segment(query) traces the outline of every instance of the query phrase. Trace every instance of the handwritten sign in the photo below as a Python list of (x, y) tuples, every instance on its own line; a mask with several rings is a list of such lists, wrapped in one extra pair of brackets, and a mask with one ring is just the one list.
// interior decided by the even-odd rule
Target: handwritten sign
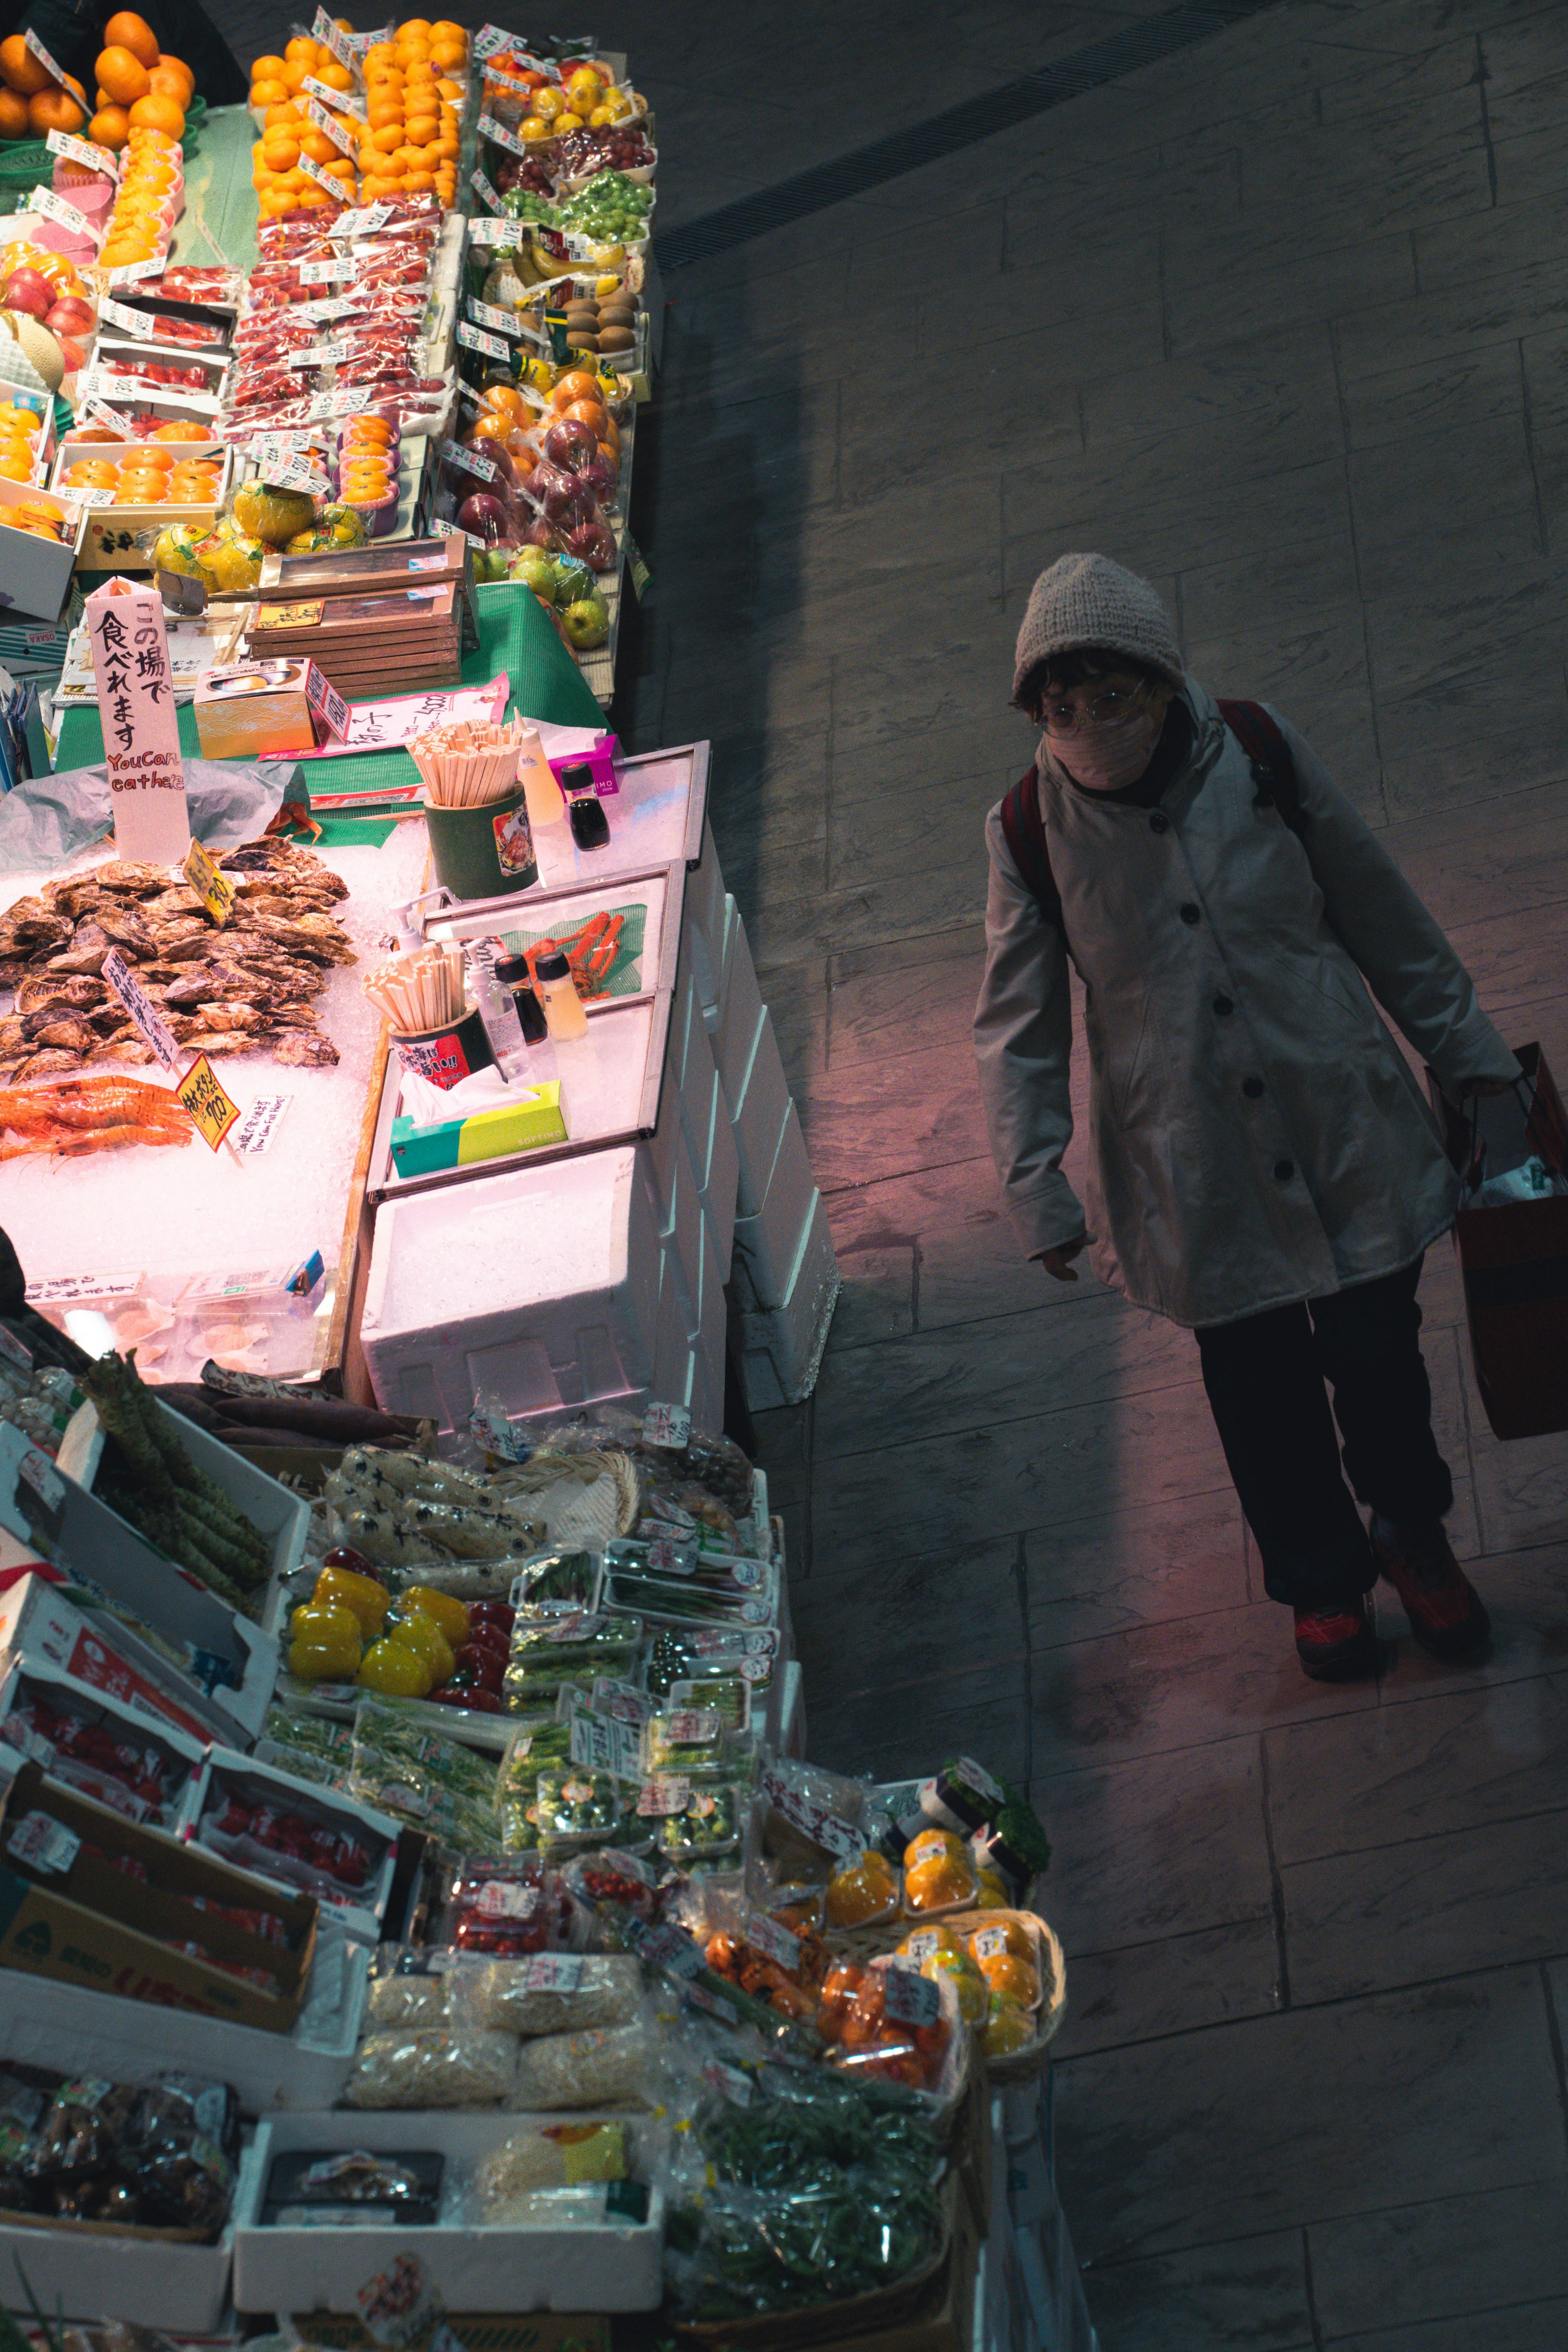
[(203, 900), (210, 916), (220, 928), (228, 920), (236, 900), (235, 885), (197, 841), (193, 838), (183, 867), (190, 887)]
[(371, 397), (368, 388), (340, 386), (331, 391), (317, 394), (310, 400), (308, 414), (311, 419), (322, 419), (362, 412), (369, 405)]
[(119, 950), (111, 950), (105, 959), (101, 975), (116, 995), (145, 1043), (164, 1069), (174, 1074), (178, 1069), (180, 1058), (175, 1038)]
[(353, 263), (346, 258), (307, 261), (299, 266), (299, 279), (301, 286), (343, 283), (353, 279), (355, 274)]
[(48, 218), (76, 236), (90, 238), (95, 245), (102, 242), (103, 231), (101, 226), (93, 223), (74, 205), (42, 185), (33, 188), (23, 207), (25, 211)]
[(258, 1096), (244, 1114), (232, 1138), (232, 1148), (242, 1157), (262, 1156), (268, 1150), (293, 1097), (287, 1094)]
[(354, 71), (356, 59), (353, 41), (328, 14), (324, 8), (318, 6), (312, 24), (312, 37), (318, 43), (326, 45), (341, 65)]
[[(319, 100), (327, 108), (348, 113), (362, 121), (366, 118), (367, 109), (365, 100), (349, 92), (335, 90), (313, 77), (307, 76), (302, 79), (301, 88), (303, 92)], [(318, 127), (328, 130), (328, 124), (319, 122)], [(329, 131), (329, 135), (334, 135), (334, 131)]]
[(219, 1082), (205, 1053), (198, 1055), (174, 1090), (205, 1140), (216, 1152), (240, 1117), (239, 1107), (229, 1097)]
[(347, 192), (342, 179), (319, 165), (301, 151), (298, 158), (298, 168), (331, 197), (341, 201)]
[(448, 464), (471, 473), (487, 481), (493, 480), (498, 473), (495, 464), (474, 450), (466, 448), (447, 437), (441, 443), (441, 455)]
[(29, 28), (23, 35), (25, 45), (58, 87), (68, 88), (64, 73), (35, 32)]
[(146, 279), (162, 276), (167, 263), (167, 247), (162, 253), (140, 261), (122, 265), (109, 271), (108, 281), (110, 288), (137, 283)]
[(87, 599), (85, 617), (93, 664), (114, 818), (114, 841), (119, 856), (169, 866), (180, 864), (192, 839), (162, 598), (153, 585), (133, 586), (118, 575)]

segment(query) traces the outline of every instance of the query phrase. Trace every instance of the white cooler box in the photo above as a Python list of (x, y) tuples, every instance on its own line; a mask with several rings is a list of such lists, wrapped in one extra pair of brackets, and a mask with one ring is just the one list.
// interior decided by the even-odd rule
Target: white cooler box
[(748, 1401), (754, 1411), (804, 1400), (815, 1385), (841, 1284), (826, 1213), (817, 1195), (781, 1304), (769, 1306), (741, 1304), (742, 1366)]
[(617, 1148), (382, 1203), (378, 1215), (361, 1334), (376, 1400), (384, 1410), (434, 1416), (444, 1432), (462, 1426), (481, 1390), (495, 1397), (511, 1419), (647, 1391), (654, 1370), (662, 1244), (656, 1209), (631, 1148)]

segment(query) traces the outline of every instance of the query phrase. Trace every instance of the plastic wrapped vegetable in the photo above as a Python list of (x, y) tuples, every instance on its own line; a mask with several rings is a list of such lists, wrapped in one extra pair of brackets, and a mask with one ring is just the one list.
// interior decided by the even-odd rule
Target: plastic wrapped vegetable
[(592, 1772), (571, 1764), (540, 1772), (538, 1782), (538, 1825), (542, 1848), (550, 1853), (566, 1853), (584, 1846), (620, 1843), (636, 1836), (637, 1825), (631, 1803), (631, 1791), (607, 1774)]
[(466, 1857), (458, 1868), (447, 1892), (447, 1939), (461, 1951), (500, 1958), (527, 1957), (563, 1947), (571, 1940), (572, 1912), (563, 1882), (536, 1854), (488, 1860)]
[(672, 1783), (651, 1783), (651, 1787), (670, 1790), (684, 1801), (658, 1815), (655, 1835), (655, 1851), (670, 1860), (679, 1862), (700, 1861), (733, 1851), (739, 1845), (743, 1795), (735, 1784), (693, 1785), (679, 1780)]
[(505, 1704), (515, 1711), (552, 1704), (563, 1682), (602, 1675), (626, 1676), (635, 1662), (642, 1631), (639, 1620), (629, 1616), (574, 1614), (540, 1622), (520, 1617), (515, 1625), (504, 1686)]
[(399, 2027), (437, 2028), (448, 2023), (447, 1975), (402, 1971), (395, 1966), (389, 1972), (374, 1975), (367, 1990), (366, 2019), (370, 2026), (380, 2030)]
[(603, 1557), (593, 1551), (579, 1549), (546, 1552), (528, 1560), (519, 1573), (513, 1590), (513, 1604), (519, 1611), (567, 1608), (592, 1612), (597, 1597)]
[(240, 2105), (232, 2087), (171, 2075), (149, 2086), (141, 2095), (129, 2129), (129, 2157), (146, 2220), (159, 2226), (199, 2231), (209, 2239), (216, 2237), (227, 2219), (240, 2152)]
[(342, 2098), (345, 2105), (368, 2108), (467, 2107), (495, 2105), (510, 2097), (516, 2085), (519, 2043), (511, 2033), (433, 2028), (375, 2032), (363, 2038)]
[(398, 1710), (366, 1699), (356, 1708), (350, 1791), (363, 1801), (441, 1837), (446, 1843), (477, 1853), (498, 1851), (500, 1833), (496, 1811), (496, 1766), (471, 1749), (425, 1730)]
[(626, 2126), (616, 2121), (550, 2125), (519, 2132), (483, 2158), (476, 2168), (471, 2192), (473, 2220), (480, 2226), (501, 2226), (517, 2220), (520, 2201), (535, 2194), (583, 2183), (623, 2180), (627, 2175)]
[(512, 2046), (518, 2051), (516, 2084), (510, 2103), (520, 2111), (654, 2104), (664, 2046), (660, 2032), (651, 2023), (639, 2022), (622, 2027), (545, 2037)]
[(722, 1713), (717, 1708), (696, 1707), (661, 1712), (649, 1717), (646, 1734), (647, 1764), (650, 1771), (696, 1778), (722, 1776), (729, 1761), (731, 1744), (726, 1737)]
[(634, 1956), (560, 1954), (536, 1959), (500, 1959), (456, 1971), (451, 1989), (454, 2021), (510, 2032), (525, 2038), (627, 2025), (637, 2018), (641, 1998), (642, 1970)]

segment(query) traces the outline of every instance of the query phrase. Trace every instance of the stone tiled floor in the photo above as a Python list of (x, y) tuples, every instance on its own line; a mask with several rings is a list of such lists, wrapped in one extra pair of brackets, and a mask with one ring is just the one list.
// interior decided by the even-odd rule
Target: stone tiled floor
[[(1100, 546), (1159, 582), (1195, 669), (1215, 690), (1275, 698), (1319, 744), (1461, 946), (1506, 1032), (1568, 1066), (1562, 951), (1568, 936), (1568, 25), (1534, 0), (1288, 0), (1183, 56), (668, 279), (668, 373), (643, 492), (655, 586), (623, 715), (639, 743), (712, 737), (721, 854), (749, 924), (840, 1251), (846, 1288), (816, 1400), (763, 1429), (791, 1527), (814, 1754), (887, 1772), (970, 1745), (1027, 1780), (1058, 1841), (1048, 1905), (1069, 1950), (1073, 2007), (1058, 2071), (1060, 2159), (1105, 2352), (1360, 2346), (1386, 2352), (1542, 2352), (1568, 2342), (1568, 2154), (1560, 2021), (1568, 2003), (1568, 1439), (1500, 1445), (1475, 1398), (1451, 1255), (1434, 1252), (1423, 1290), (1439, 1428), (1458, 1476), (1453, 1531), (1495, 1611), (1495, 1654), (1473, 1673), (1436, 1670), (1384, 1604), (1398, 1663), (1381, 1685), (1331, 1691), (1299, 1675), (1283, 1613), (1263, 1598), (1185, 1339), (1086, 1282), (1064, 1291), (1022, 1263), (999, 1219), (968, 1045), (985, 877), (980, 819), (1031, 750), (1006, 698), (1013, 635), (1032, 572), (1065, 546)], [(705, 12), (600, 12), (657, 97), (672, 223), (946, 105), (1150, 5)]]

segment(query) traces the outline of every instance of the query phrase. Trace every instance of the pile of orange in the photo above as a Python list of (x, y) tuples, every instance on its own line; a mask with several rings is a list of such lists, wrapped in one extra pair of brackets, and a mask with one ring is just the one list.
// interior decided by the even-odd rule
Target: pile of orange
[(120, 187), (109, 220), (105, 240), (98, 257), (99, 267), (110, 270), (151, 258), (166, 251), (177, 213), (183, 183), (183, 153), (178, 138), (151, 126), (137, 126), (129, 132)]
[(0, 406), (0, 478), (17, 482), (30, 482), (37, 469), (38, 436), (41, 419), (33, 411), (19, 404), (8, 402)]
[(433, 194), (445, 210), (454, 207), (457, 195), (462, 85), (452, 77), (463, 68), (468, 54), (468, 34), (450, 20), (410, 19), (396, 27), (391, 40), (372, 44), (362, 59), (368, 118), (360, 130), (361, 194), (365, 202), (421, 193)]
[(33, 54), (20, 32), (0, 40), (0, 140), (43, 139), (50, 130), (79, 133), (85, 127), (89, 110), (84, 88), (69, 75), (64, 78), (64, 88), (58, 85)]
[[(253, 147), (253, 184), (258, 191), (259, 215), (264, 220), (296, 211), (326, 208), (334, 199), (300, 164), (303, 156), (340, 185), (342, 202), (353, 202), (357, 189), (354, 159), (310, 121), (303, 83), (307, 77), (335, 91), (352, 91), (354, 76), (337, 60), (328, 45), (300, 35), (289, 40), (283, 57), (265, 56), (253, 62), (249, 104), (262, 116), (262, 135)], [(363, 128), (356, 116), (333, 108), (332, 120), (353, 140)]]
[(128, 10), (111, 16), (104, 30), (104, 47), (96, 61), (96, 110), (87, 133), (95, 142), (118, 152), (128, 144), (133, 131), (153, 130), (178, 142), (184, 136), (186, 112), (195, 90), (192, 68), (176, 58), (160, 52), (156, 35), (143, 19)]
[(63, 521), (55, 509), (40, 502), (26, 501), (12, 507), (0, 507), (0, 524), (63, 544), (67, 540), (67, 533)]
[(116, 504), (216, 507), (222, 473), (222, 458), (216, 457), (177, 459), (169, 446), (152, 443), (139, 446), (118, 463), (106, 457), (78, 460), (64, 471), (58, 485), (62, 489), (94, 487), (112, 488)]
[(368, 413), (345, 420), (339, 440), (339, 496), (343, 503), (361, 508), (379, 506), (397, 487), (398, 471), (393, 426), (383, 417)]

